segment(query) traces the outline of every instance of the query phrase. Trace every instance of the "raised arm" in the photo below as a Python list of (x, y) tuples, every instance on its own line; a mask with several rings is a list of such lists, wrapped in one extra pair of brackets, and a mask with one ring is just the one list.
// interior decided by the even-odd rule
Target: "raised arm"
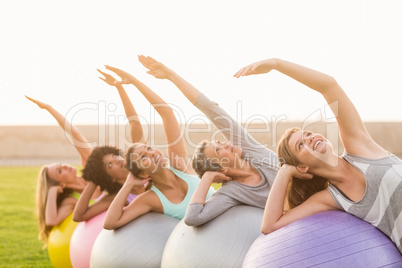
[[(145, 67), (149, 69), (148, 73), (159, 79), (166, 79), (174, 83), (179, 90), (185, 95), (185, 97), (210, 119), (213, 124), (220, 130), (227, 140), (237, 146), (241, 146), (245, 150), (251, 149), (252, 150), (260, 150), (267, 154), (275, 154), (260, 144), (237, 122), (223, 109), (214, 102), (210, 100), (196, 88), (175, 72), (151, 57), (140, 56), (139, 58)], [(275, 156), (271, 159), (277, 159)]]
[(168, 155), (171, 165), (178, 170), (193, 174), (194, 172), (192, 169), (191, 165), (188, 165), (188, 156), (186, 147), (179, 123), (177, 121), (172, 108), (159, 96), (148, 87), (130, 74), (122, 70), (107, 65), (106, 68), (114, 72), (122, 78), (122, 80), (116, 84), (132, 84), (139, 90), (155, 109), (162, 118), (168, 144)]
[(274, 69), (286, 75), (307, 86), (323, 95), (336, 117), (338, 122), (341, 139), (346, 151), (353, 154), (368, 157), (375, 157), (379, 155), (383, 155), (386, 151), (374, 142), (365, 127), (355, 107), (349, 98), (333, 77), (309, 68), (280, 59), (269, 59), (253, 63), (239, 70), (234, 76), (238, 78), (244, 76), (267, 73)]
[(97, 69), (97, 71), (105, 77), (98, 77), (111, 86), (115, 86), (118, 91), (120, 97), (125, 111), (126, 116), (129, 121), (130, 125), (130, 131), (131, 135), (132, 143), (141, 142), (143, 143), (145, 140), (141, 123), (137, 113), (131, 101), (123, 87), (121, 84), (115, 82), (119, 82), (111, 75), (101, 71), (101, 70)]
[(92, 149), (87, 140), (83, 135), (77, 128), (64, 118), (64, 116), (62, 115), (50, 105), (39, 101), (35, 99), (25, 96), (29, 100), (38, 105), (39, 108), (47, 110), (56, 120), (61, 128), (71, 137), (75, 147), (79, 154), (80, 155), (82, 167), (85, 167), (88, 158), (91, 153)]

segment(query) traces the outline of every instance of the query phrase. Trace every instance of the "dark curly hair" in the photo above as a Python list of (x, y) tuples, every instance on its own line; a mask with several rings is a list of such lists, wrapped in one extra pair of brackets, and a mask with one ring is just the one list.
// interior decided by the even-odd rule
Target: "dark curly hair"
[(121, 188), (123, 186), (116, 182), (113, 182), (113, 178), (106, 173), (104, 168), (103, 157), (106, 155), (110, 154), (118, 156), (122, 156), (123, 155), (122, 151), (115, 147), (107, 146), (100, 146), (102, 147), (97, 147), (93, 150), (88, 159), (85, 167), (82, 171), (82, 176), (86, 181), (90, 181), (97, 185), (99, 185), (102, 191), (106, 190), (110, 194), (116, 194)]

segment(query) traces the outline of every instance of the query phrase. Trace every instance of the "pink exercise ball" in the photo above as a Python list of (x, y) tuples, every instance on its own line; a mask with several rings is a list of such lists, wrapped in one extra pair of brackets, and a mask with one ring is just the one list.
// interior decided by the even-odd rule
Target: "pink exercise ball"
[(107, 210), (87, 221), (81, 222), (78, 224), (71, 238), (70, 245), (70, 255), (72, 266), (75, 268), (90, 268), (90, 261), (91, 251), (94, 243), (99, 234), (103, 228), (103, 225)]

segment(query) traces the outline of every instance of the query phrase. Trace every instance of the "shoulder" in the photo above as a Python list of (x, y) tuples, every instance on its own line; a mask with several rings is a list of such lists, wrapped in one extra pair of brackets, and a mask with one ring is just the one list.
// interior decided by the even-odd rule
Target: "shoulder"
[(308, 204), (316, 206), (322, 209), (330, 210), (331, 209), (339, 209), (334, 200), (328, 189), (324, 189), (316, 193), (306, 200), (305, 203)]
[(160, 201), (158, 196), (153, 190), (149, 190), (144, 193), (141, 194), (137, 197), (136, 197), (132, 203), (139, 204), (139, 203), (145, 205), (149, 206), (152, 209), (158, 209), (162, 207), (161, 201)]

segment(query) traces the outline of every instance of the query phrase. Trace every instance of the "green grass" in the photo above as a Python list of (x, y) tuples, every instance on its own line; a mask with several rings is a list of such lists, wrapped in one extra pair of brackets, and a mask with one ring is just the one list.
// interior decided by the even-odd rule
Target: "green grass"
[(0, 267), (52, 267), (47, 250), (42, 248), (42, 242), (38, 240), (38, 230), (35, 215), (35, 200), (36, 178), (40, 167), (0, 167)]
[[(35, 214), (35, 200), (36, 178), (41, 167), (0, 167), (0, 267), (52, 267), (47, 250), (42, 248), (43, 244), (38, 239), (38, 231)], [(222, 184), (212, 184), (215, 189), (219, 188)]]

